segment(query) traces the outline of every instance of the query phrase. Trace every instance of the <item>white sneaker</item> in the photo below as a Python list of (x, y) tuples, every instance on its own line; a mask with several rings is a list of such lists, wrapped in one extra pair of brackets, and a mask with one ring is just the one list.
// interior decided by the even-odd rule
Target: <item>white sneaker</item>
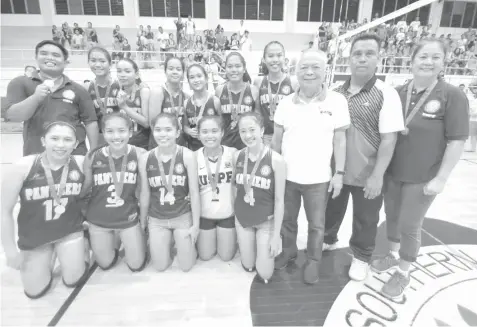
[(337, 249), (337, 242), (330, 244), (324, 243), (323, 242), (322, 251), (332, 251)]
[(364, 262), (353, 257), (352, 261), (351, 266), (349, 270), (349, 278), (355, 281), (364, 281), (367, 277), (370, 266), (367, 262)]

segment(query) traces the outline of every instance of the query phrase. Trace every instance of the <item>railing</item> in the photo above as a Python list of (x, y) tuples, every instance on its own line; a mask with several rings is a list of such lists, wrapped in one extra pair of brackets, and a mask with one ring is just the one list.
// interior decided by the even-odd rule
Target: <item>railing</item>
[[(185, 58), (190, 56), (194, 59), (204, 58), (205, 64), (209, 64), (212, 57), (216, 58), (216, 61), (222, 62), (226, 53), (222, 53), (206, 50), (199, 56), (197, 52), (191, 51), (180, 52), (176, 51), (163, 52), (157, 51), (128, 51), (108, 49), (113, 59), (113, 63), (124, 57), (134, 59), (141, 69), (155, 69), (160, 68), (168, 57), (173, 57)], [(12, 68), (23, 69), (25, 65), (36, 65), (34, 49), (3, 49), (0, 50), (0, 58), (2, 68)], [(410, 57), (401, 57), (387, 56), (382, 58), (378, 66), (378, 73), (390, 74), (397, 73), (405, 74), (410, 72), (411, 67), (410, 63), (411, 61)], [(459, 59), (447, 62), (445, 73), (447, 75), (461, 75), (474, 76), (477, 72), (477, 59)], [(71, 68), (77, 66), (87, 68), (86, 56), (87, 50), (70, 50), (69, 65)], [(337, 59), (336, 72), (341, 73), (349, 73), (349, 58), (346, 59), (341, 57)], [(249, 73), (254, 74), (257, 67), (253, 64), (248, 66)], [(219, 64), (219, 75), (223, 75), (224, 71), (223, 67)], [(260, 58), (253, 51), (254, 58), (259, 62)], [(296, 52), (294, 57), (297, 57), (300, 52)]]

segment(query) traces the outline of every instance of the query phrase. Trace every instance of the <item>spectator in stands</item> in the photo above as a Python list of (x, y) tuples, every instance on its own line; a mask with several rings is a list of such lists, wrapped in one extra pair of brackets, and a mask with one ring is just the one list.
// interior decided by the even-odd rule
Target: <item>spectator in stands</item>
[[(84, 39), (83, 35), (79, 34), (79, 32), (80, 31), (76, 30), (74, 35), (73, 36), (71, 45), (72, 49), (76, 50), (80, 50), (84, 49)], [(72, 53), (73, 55), (73, 50)]]
[(124, 54), (124, 58), (126, 58), (130, 59), (132, 55), (131, 50), (132, 52), (131, 46), (126, 38), (125, 38), (122, 43), (122, 50)]
[(176, 33), (177, 41), (177, 45), (181, 44), (180, 43), (181, 33), (184, 29), (184, 24), (181, 17), (177, 17), (179, 18), (173, 22), (175, 23), (177, 32)]
[(57, 43), (63, 43), (63, 39), (64, 37), (63, 33), (61, 29), (58, 29), (56, 25), (53, 25), (52, 28), (52, 40)]
[(30, 78), (23, 76), (17, 77), (8, 84), (7, 93), (6, 119), (16, 122), (25, 122), (23, 132), (23, 156), (40, 153), (44, 150), (41, 143), (41, 138), (45, 123), (54, 121), (63, 120), (68, 122), (76, 128), (77, 139), (79, 143), (73, 154), (82, 155), (86, 154), (85, 134), (88, 137), (90, 148), (97, 148), (98, 134), (97, 118), (92, 100), (85, 88), (81, 85), (70, 80), (64, 73), (65, 66), (68, 58), (68, 51), (60, 44), (50, 40), (46, 40), (37, 44), (35, 48), (36, 61), (40, 70), (39, 76)]
[(113, 50), (112, 55), (112, 60), (115, 62), (123, 58), (122, 47), (122, 43), (117, 35), (114, 37), (114, 41), (112, 45)]
[(73, 32), (73, 33), (77, 32), (75, 31), (78, 30), (80, 34), (84, 34), (84, 30), (80, 27), (79, 28), (78, 23), (74, 23)]
[[(158, 32), (156, 36), (156, 39), (158, 43), (158, 47), (160, 52), (162, 52), (162, 53), (167, 51), (168, 38), (168, 34), (165, 32), (164, 32), (162, 27), (160, 25), (158, 28)], [(164, 54), (161, 54), (161, 61), (164, 61), (165, 59)]]
[(62, 41), (62, 45), (65, 46), (65, 41), (68, 41), (69, 46), (71, 47), (72, 43), (72, 39), (73, 33), (72, 29), (69, 27), (67, 22), (64, 22), (62, 25), (62, 29), (64, 37)]
[(410, 26), (412, 29), (417, 31), (421, 24), (420, 19), (419, 15), (418, 17), (417, 15), (414, 21), (410, 23)]
[(241, 20), (240, 23), (240, 27), (238, 33), (238, 40), (241, 40), (245, 34), (246, 29), (245, 28), (244, 24), (244, 20)]
[(137, 38), (139, 38), (144, 35), (144, 28), (142, 24), (141, 26), (140, 24), (139, 29), (137, 33)]
[(211, 29), (210, 31), (209, 29), (208, 34), (206, 37), (206, 47), (208, 50), (212, 50), (214, 46), (215, 42), (215, 38)]
[(192, 48), (194, 44), (194, 37), (196, 32), (196, 28), (195, 24), (192, 20), (191, 14), (190, 16), (189, 14), (188, 19), (185, 24), (186, 35), (187, 43), (187, 47), (191, 49), (193, 49)]
[(88, 26), (85, 30), (86, 42), (86, 46), (88, 49), (95, 45), (97, 45), (99, 42), (96, 30), (92, 27), (92, 23), (90, 22), (88, 22)]
[(461, 51), (465, 51), (466, 49), (467, 42), (468, 42), (466, 38), (465, 39), (466, 35), (464, 34), (462, 34), (460, 39), (457, 42), (457, 48), (461, 49)]
[(251, 52), (252, 50), (252, 41), (249, 35), (249, 31), (246, 30), (242, 39), (240, 43), (241, 43), (241, 51), (244, 52)]
[(116, 25), (115, 29), (113, 31), (113, 38), (114, 38), (118, 37), (117, 38), (120, 43), (123, 41), (124, 37), (122, 33), (120, 31), (120, 26), (118, 25)]
[(235, 51), (239, 50), (240, 46), (240, 45), (237, 33), (235, 33), (231, 35), (230, 50), (234, 50)]

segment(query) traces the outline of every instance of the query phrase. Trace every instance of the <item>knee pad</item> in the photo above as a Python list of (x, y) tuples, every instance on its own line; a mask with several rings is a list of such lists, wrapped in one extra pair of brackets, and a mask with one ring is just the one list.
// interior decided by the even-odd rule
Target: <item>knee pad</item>
[(33, 299), (38, 299), (44, 296), (48, 291), (51, 287), (53, 281), (53, 277), (51, 277), (49, 282), (42, 291), (35, 295), (28, 294), (25, 290), (24, 293), (28, 298), (35, 300)]
[(98, 265), (103, 271), (109, 270), (115, 266), (119, 258), (119, 250), (117, 249), (115, 249), (115, 253), (114, 257), (112, 261), (108, 266), (104, 267), (101, 267), (98, 263)]
[(70, 284), (65, 281), (63, 277), (62, 279), (63, 283), (66, 287), (70, 288), (74, 288), (75, 287), (79, 284), (84, 280), (86, 279), (89, 271), (89, 263), (87, 262), (85, 262), (85, 270), (83, 274), (77, 281)]

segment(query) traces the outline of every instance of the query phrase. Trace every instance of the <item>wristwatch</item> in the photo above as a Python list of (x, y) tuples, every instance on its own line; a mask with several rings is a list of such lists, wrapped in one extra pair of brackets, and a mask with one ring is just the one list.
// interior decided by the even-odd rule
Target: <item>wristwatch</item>
[(345, 175), (345, 171), (338, 170), (334, 173), (340, 175)]

